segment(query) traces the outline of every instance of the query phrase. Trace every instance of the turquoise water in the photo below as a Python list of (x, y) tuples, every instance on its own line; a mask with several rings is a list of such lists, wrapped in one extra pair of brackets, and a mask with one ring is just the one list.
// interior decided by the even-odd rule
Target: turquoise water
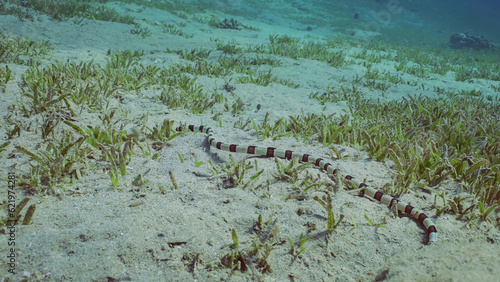
[[(331, 1), (319, 0), (280, 0), (272, 1), (250, 0), (193, 0), (189, 1), (169, 0), (127, 0), (114, 2), (105, 0), (93, 1), (46, 1), (10, 0), (0, 4), (0, 14), (15, 14), (29, 19), (37, 16), (28, 10), (33, 9), (40, 14), (47, 14), (58, 20), (76, 17), (89, 17), (90, 12), (85, 8), (81, 11), (74, 11), (76, 2), (79, 6), (99, 8), (107, 4), (108, 11), (100, 10), (94, 18), (107, 20), (106, 15), (112, 8), (124, 3), (134, 4), (143, 8), (150, 7), (187, 15), (203, 13), (225, 17), (232, 16), (272, 24), (278, 27), (290, 27), (298, 30), (305, 29), (310, 30), (313, 36), (331, 36), (340, 33), (355, 36), (365, 32), (374, 32), (388, 40), (409, 42), (416, 44), (439, 46), (446, 43), (452, 33), (459, 32), (482, 36), (494, 42), (500, 42), (500, 20), (497, 15), (500, 8), (498, 1), (486, 0), (477, 1), (467, 0), (462, 1), (446, 0), (442, 1), (382, 0)], [(63, 8), (54, 8), (51, 3), (63, 4)], [(144, 15), (145, 20), (152, 19)]]
[(343, 29), (347, 31), (358, 30), (380, 32), (383, 36), (396, 40), (402, 40), (419, 44), (435, 44), (446, 43), (453, 32), (466, 32), (491, 39), (493, 41), (500, 41), (500, 34), (496, 31), (500, 30), (500, 20), (498, 16), (500, 5), (498, 1), (456, 1), (452, 0), (448, 1), (362, 0), (352, 1), (243, 1), (193, 1), (193, 5), (200, 4), (212, 10), (251, 18), (274, 21), (280, 25), (291, 25), (290, 21), (297, 21), (303, 24), (305, 28), (310, 27), (314, 30), (322, 30), (326, 28)]

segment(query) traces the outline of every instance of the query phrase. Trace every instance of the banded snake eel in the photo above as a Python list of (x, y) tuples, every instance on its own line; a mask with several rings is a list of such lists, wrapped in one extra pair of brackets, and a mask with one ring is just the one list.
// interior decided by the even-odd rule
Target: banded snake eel
[[(274, 147), (244, 146), (235, 144), (229, 144), (217, 141), (215, 139), (213, 130), (209, 127), (203, 126), (188, 125), (187, 128), (193, 132), (202, 132), (208, 135), (208, 141), (211, 147), (224, 151), (254, 155), (268, 157), (277, 157), (289, 160), (293, 158), (296, 158), (303, 162), (311, 163), (320, 168), (326, 171), (331, 175), (340, 174), (339, 170), (333, 167), (334, 166), (323, 159), (306, 154), (302, 154), (296, 153), (290, 150), (279, 149)], [(406, 214), (413, 218), (424, 226), (428, 236), (428, 242), (432, 243), (437, 241), (437, 230), (431, 219), (421, 211), (406, 203), (398, 200), (375, 189), (370, 187), (366, 183), (361, 182), (350, 175), (344, 175), (344, 179), (354, 184), (363, 191), (363, 195), (376, 200), (390, 208), (396, 205), (399, 212)], [(183, 127), (177, 127), (177, 131), (182, 131)]]

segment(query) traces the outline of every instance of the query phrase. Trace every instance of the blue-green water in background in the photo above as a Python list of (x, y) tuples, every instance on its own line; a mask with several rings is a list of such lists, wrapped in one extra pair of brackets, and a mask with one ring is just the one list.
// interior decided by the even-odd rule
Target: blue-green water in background
[(358, 31), (376, 32), (388, 39), (426, 45), (435, 45), (446, 44), (451, 34), (456, 32), (467, 33), (485, 37), (494, 42), (500, 42), (500, 18), (497, 14), (500, 10), (500, 1), (494, 0), (358, 0), (347, 1), (335, 0), (287, 0), (281, 1), (205, 0), (191, 1), (194, 5), (198, 4), (209, 5), (215, 11), (226, 14), (232, 14), (243, 17), (275, 21), (276, 25), (291, 25), (290, 21), (302, 22), (305, 28), (309, 27), (313, 30), (327, 29), (339, 31), (349, 34)]

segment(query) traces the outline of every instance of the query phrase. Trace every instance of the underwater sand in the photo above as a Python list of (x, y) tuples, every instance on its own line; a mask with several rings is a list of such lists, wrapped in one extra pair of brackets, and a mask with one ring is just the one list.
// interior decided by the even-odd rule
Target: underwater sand
[[(16, 275), (6, 274), (7, 235), (0, 235), (0, 278), (18, 282), (25, 276), (34, 280), (61, 281), (373, 281), (497, 281), (500, 276), (500, 231), (483, 221), (472, 227), (454, 217), (443, 215), (432, 219), (438, 227), (438, 242), (427, 246), (425, 230), (409, 217), (396, 217), (383, 205), (343, 190), (333, 195), (334, 214), (343, 214), (345, 218), (332, 234), (326, 234), (326, 214), (323, 208), (311, 198), (301, 202), (285, 198), (291, 194), (291, 184), (274, 180), (275, 159), (249, 158), (265, 171), (255, 184), (259, 189), (224, 188), (224, 180), (209, 170), (208, 162), (221, 163), (231, 162), (230, 153), (208, 149), (205, 135), (183, 134), (168, 143), (155, 161), (135, 156), (127, 167), (128, 175), (121, 178), (117, 188), (112, 187), (108, 175), (101, 173), (89, 175), (59, 195), (30, 195), (37, 208), (31, 225), (17, 226), (16, 241), (18, 260)], [(107, 50), (145, 50), (142, 62), (167, 67), (182, 60), (175, 54), (163, 52), (168, 48), (174, 50), (200, 48), (215, 48), (214, 37), (226, 42), (237, 41), (240, 45), (266, 43), (270, 34), (287, 34), (299, 37), (312, 36), (319, 39), (337, 32), (333, 29), (319, 27), (316, 34), (295, 28), (302, 25), (276, 15), (276, 22), (238, 18), (261, 31), (215, 29), (194, 21), (182, 19), (166, 12), (147, 8), (139, 13), (139, 6), (120, 4), (109, 5), (140, 19), (187, 24), (182, 30), (194, 36), (187, 38), (163, 33), (159, 27), (149, 27), (153, 35), (144, 39), (130, 33), (131, 25), (87, 20), (75, 25), (71, 20), (58, 22), (41, 15), (33, 22), (20, 22), (16, 16), (0, 16), (0, 27), (4, 32), (37, 40), (49, 40), (55, 48), (46, 66), (56, 61), (93, 61), (104, 65)], [(277, 57), (282, 61), (282, 66), (272, 68), (275, 75), (302, 85), (296, 89), (273, 83), (265, 87), (253, 84), (234, 83), (237, 95), (245, 102), (245, 111), (237, 116), (223, 112), (223, 127), (219, 127), (209, 112), (197, 116), (186, 110), (172, 110), (152, 98), (160, 92), (152, 87), (138, 92), (124, 92), (121, 100), (111, 99), (111, 105), (130, 112), (128, 118), (133, 119), (149, 113), (151, 123), (159, 123), (165, 119), (191, 124), (204, 124), (213, 127), (218, 140), (229, 143), (287, 148), (314, 155), (327, 156), (330, 151), (319, 143), (304, 143), (290, 137), (263, 141), (252, 132), (233, 129), (231, 125), (241, 117), (245, 121), (250, 115), (260, 124), (268, 111), (270, 121), (301, 113), (340, 114), (349, 109), (344, 101), (325, 107), (307, 96), (312, 92), (321, 91), (345, 77), (349, 81), (364, 70), (358, 65), (334, 68), (318, 61)], [(281, 242), (275, 245), (268, 258), (272, 273), (262, 274), (213, 267), (229, 252), (232, 243), (231, 230), (236, 229), (242, 249), (249, 247), (253, 240), (249, 231), (255, 223), (260, 213), (266, 221), (271, 217), (279, 227), (278, 237)], [(342, 172), (363, 179), (376, 188), (390, 182), (394, 173), (391, 164), (377, 162), (361, 152), (359, 157), (333, 162)], [(486, 95), (496, 95), (485, 81), (478, 81), (473, 85), (454, 81), (453, 76), (443, 76), (436, 80), (421, 81), (429, 90), (436, 86), (452, 90), (481, 90)], [(17, 75), (0, 95), (1, 113), (22, 96), (18, 84), (27, 67), (8, 65)], [(309, 220), (318, 224), (306, 245), (306, 249), (296, 260), (289, 254), (288, 237), (297, 243)], [(7, 159), (7, 151), (1, 154), (0, 172), (3, 179), (13, 164), (19, 163), (14, 170), (19, 176), (29, 170), (27, 157)], [(403, 200), (434, 216), (433, 199), (430, 195), (408, 193), (401, 196)], [(367, 91), (366, 95), (387, 100), (400, 99), (415, 89), (401, 85), (394, 85), (384, 94)], [(223, 93), (224, 78), (199, 77), (197, 83), (208, 89), (218, 88)], [(148, 185), (138, 188), (131, 184), (134, 176), (149, 170)], [(174, 173), (179, 189), (170, 191), (169, 170)], [(308, 172), (328, 182), (324, 173), (314, 168), (307, 168)], [(374, 222), (384, 224), (388, 228), (377, 228), (366, 221), (365, 214)], [(384, 62), (377, 66), (381, 70), (393, 68), (394, 62)], [(357, 37), (366, 38), (377, 35), (359, 30)], [(167, 187), (167, 194), (161, 194), (156, 186), (161, 182)], [(338, 145), (353, 157), (358, 150)], [(26, 136), (19, 144), (29, 147), (31, 140)], [(236, 161), (250, 157), (245, 155), (233, 154)], [(434, 91), (420, 91), (424, 95), (434, 96)], [(216, 58), (223, 52), (213, 51), (211, 56)], [(199, 168), (194, 166), (195, 160), (204, 162)], [(305, 215), (296, 215), (299, 208), (304, 209)], [(215, 105), (215, 111), (223, 111), (222, 105)], [(77, 116), (81, 121), (92, 117)], [(179, 160), (178, 153), (184, 157), (184, 163)]]

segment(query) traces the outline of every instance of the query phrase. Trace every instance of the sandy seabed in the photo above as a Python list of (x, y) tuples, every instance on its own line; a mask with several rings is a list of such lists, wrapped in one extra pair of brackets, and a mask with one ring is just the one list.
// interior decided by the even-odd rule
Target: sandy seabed
[[(276, 160), (233, 154), (236, 161), (247, 158), (265, 171), (251, 187), (226, 189), (226, 180), (210, 170), (209, 161), (219, 164), (231, 162), (230, 153), (209, 149), (203, 134), (187, 134), (174, 138), (160, 151), (157, 159), (133, 157), (127, 167), (128, 175), (122, 178), (117, 188), (113, 188), (107, 175), (100, 173), (88, 175), (57, 195), (30, 195), (30, 203), (36, 203), (36, 211), (31, 224), (15, 226), (16, 276), (8, 273), (8, 233), (0, 236), (0, 278), (18, 282), (22, 279), (56, 281), (331, 281), (498, 281), (500, 274), (500, 231), (485, 221), (471, 226), (449, 214), (433, 218), (439, 233), (439, 242), (428, 245), (426, 231), (413, 220), (405, 216), (396, 216), (383, 205), (341, 189), (332, 196), (335, 215), (344, 214), (344, 221), (331, 233), (326, 232), (326, 213), (322, 206), (312, 199), (313, 195), (322, 196), (323, 192), (314, 192), (303, 201), (288, 198), (294, 191), (292, 185), (275, 179)], [(129, 33), (133, 26), (85, 19), (79, 24), (72, 21), (56, 22), (44, 16), (36, 16), (34, 22), (24, 22), (13, 16), (0, 16), (1, 31), (8, 34), (27, 37), (39, 41), (49, 40), (55, 48), (44, 65), (65, 61), (105, 63), (107, 50), (145, 50), (142, 62), (165, 67), (182, 61), (179, 56), (165, 50), (215, 49), (214, 37), (226, 42), (234, 41), (241, 45), (266, 43), (270, 34), (288, 34), (299, 37), (312, 36), (310, 31), (297, 29), (298, 23), (270, 22), (242, 19), (247, 24), (260, 29), (236, 31), (210, 28), (205, 24), (179, 18), (167, 12), (130, 5), (112, 4), (114, 8), (138, 18), (177, 24), (185, 23), (184, 31), (194, 37), (188, 38), (163, 33), (158, 26), (151, 26), (152, 36), (145, 38)], [(322, 91), (343, 78), (363, 74), (363, 67), (359, 65), (335, 68), (314, 60), (279, 58), (283, 65), (272, 68), (275, 75), (301, 85), (296, 89), (273, 83), (265, 87), (259, 85), (234, 83), (237, 95), (244, 101), (246, 110), (237, 116), (223, 112), (224, 126), (220, 127), (211, 114), (195, 115), (185, 110), (172, 110), (153, 98), (160, 93), (152, 87), (136, 92), (124, 92), (120, 99), (110, 99), (113, 106), (129, 112), (128, 119), (133, 119), (149, 113), (151, 123), (160, 123), (164, 118), (190, 124), (205, 124), (214, 128), (218, 140), (229, 143), (288, 148), (313, 155), (328, 156), (329, 149), (316, 142), (304, 143), (290, 137), (275, 140), (258, 138), (255, 133), (232, 128), (232, 124), (240, 118), (252, 117), (261, 123), (267, 111), (271, 121), (301, 113), (341, 114), (348, 109), (345, 101), (324, 107), (308, 97), (311, 92)], [(241, 250), (249, 251), (255, 241), (255, 225), (259, 215), (278, 229), (271, 241), (273, 248), (266, 259), (272, 272), (263, 274), (256, 268), (243, 272), (220, 266), (221, 259), (232, 251), (232, 229), (237, 232)], [(344, 173), (363, 179), (376, 188), (391, 181), (394, 171), (390, 163), (376, 162), (353, 148), (337, 146), (352, 157), (332, 162)], [(28, 67), (8, 64), (16, 75), (0, 95), (2, 117), (21, 98), (19, 85)], [(0, 172), (3, 180), (9, 171), (21, 176), (29, 170), (29, 158), (19, 153), (15, 158), (7, 158), (15, 149), (11, 146), (1, 154)], [(422, 81), (429, 88), (446, 86), (448, 90), (479, 89), (486, 94), (495, 95), (484, 80), (472, 85), (455, 81), (450, 75), (436, 80)], [(434, 195), (407, 193), (401, 198), (432, 216)], [(297, 244), (301, 235), (306, 233), (312, 223), (317, 227), (306, 235), (312, 237), (305, 245), (305, 251), (295, 259), (290, 253), (289, 237)], [(200, 76), (196, 82), (208, 89), (222, 89), (225, 79)], [(399, 99), (410, 91), (407, 86), (395, 85), (385, 93), (384, 99)], [(160, 193), (158, 182), (170, 188), (169, 170), (174, 173), (179, 189)], [(150, 182), (140, 187), (132, 186), (133, 176), (147, 171)], [(335, 185), (321, 170), (307, 167), (307, 172)], [(28, 134), (24, 134), (14, 142), (29, 148), (32, 141)], [(367, 222), (364, 215), (387, 228), (373, 226)], [(382, 70), (394, 66), (393, 61), (378, 65)], [(381, 94), (367, 91), (365, 95), (373, 97)], [(82, 115), (73, 118), (84, 120), (92, 117)], [(1, 125), (0, 131), (4, 137), (7, 127)], [(454, 189), (450, 183), (438, 189)], [(421, 91), (423, 95), (435, 95), (432, 91)], [(373, 36), (359, 31), (359, 37)], [(323, 35), (319, 29), (316, 38), (321, 39)], [(195, 160), (204, 164), (195, 167)], [(2, 187), (2, 200), (6, 193)], [(214, 56), (222, 53), (214, 50)]]

